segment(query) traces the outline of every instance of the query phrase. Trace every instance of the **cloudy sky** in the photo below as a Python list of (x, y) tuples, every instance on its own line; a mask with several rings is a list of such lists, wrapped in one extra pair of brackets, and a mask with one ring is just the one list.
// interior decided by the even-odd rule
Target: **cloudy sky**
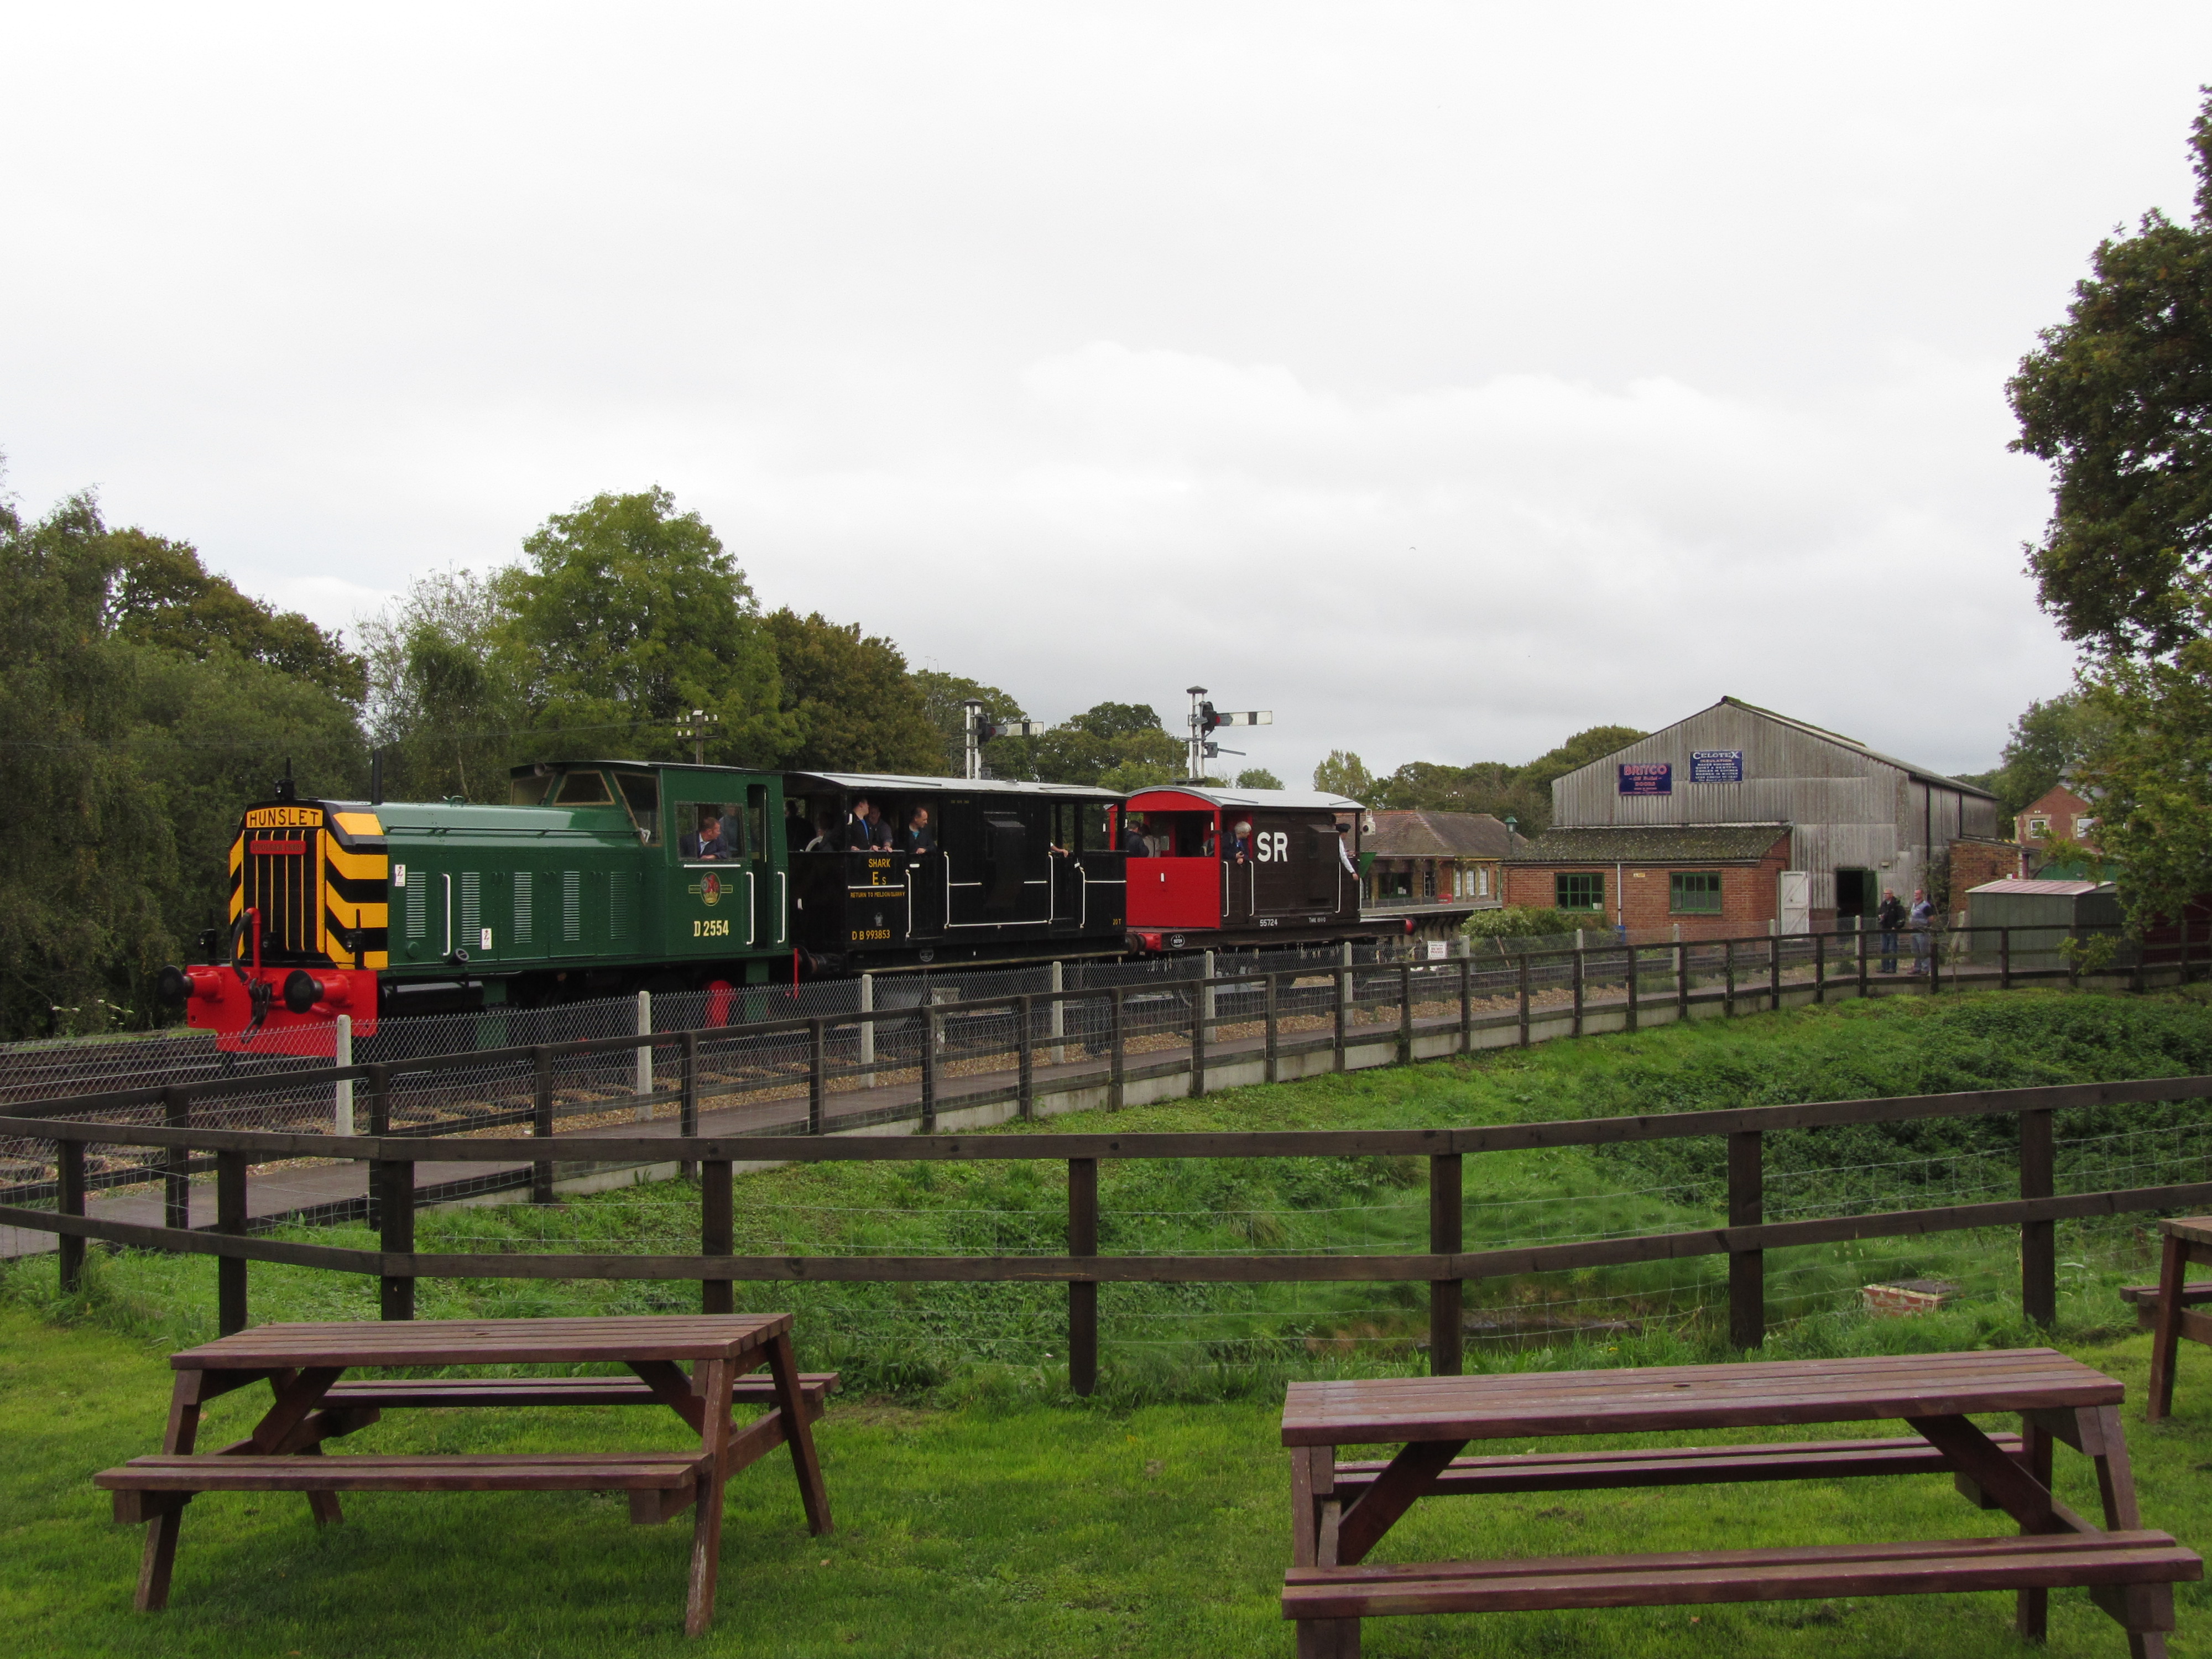
[(1733, 693), (1951, 770), (1984, 768), (2027, 700), (2062, 688), (2071, 662), (2020, 568), (2047, 505), (2042, 466), (2009, 453), (2004, 377), (2063, 305), (2097, 238), (2152, 205), (2187, 211), (2186, 127), (2212, 68), (2212, 9), (2200, 4), (1828, 6), (1269, 4), (7, 8), (1, 15), (0, 448), (24, 509), (96, 485), (112, 520), (187, 538), (245, 587), (343, 626), (429, 569), (505, 562), (537, 521), (595, 492), (663, 484), (718, 528), (762, 596), (892, 635), (914, 660), (1001, 684), (1054, 720), (1109, 696), (1180, 712), (1187, 684), (1276, 714), (1250, 750), (1295, 783), (1335, 746), (1370, 762), (1523, 760), (1594, 722), (1660, 725)]

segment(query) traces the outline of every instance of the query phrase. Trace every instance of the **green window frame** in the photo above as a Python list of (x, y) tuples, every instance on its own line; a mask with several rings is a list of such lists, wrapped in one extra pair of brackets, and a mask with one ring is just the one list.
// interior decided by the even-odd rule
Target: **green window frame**
[(1681, 915), (1717, 915), (1723, 913), (1723, 878), (1720, 872), (1671, 872), (1669, 875), (1669, 913)]
[(1576, 872), (1555, 873), (1555, 908), (1563, 911), (1602, 913), (1605, 908), (1604, 876), (1601, 872)]

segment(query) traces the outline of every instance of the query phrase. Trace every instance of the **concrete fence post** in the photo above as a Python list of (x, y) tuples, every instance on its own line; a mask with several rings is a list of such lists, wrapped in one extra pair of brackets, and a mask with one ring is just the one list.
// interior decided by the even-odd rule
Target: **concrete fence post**
[[(355, 1119), (354, 1080), (349, 1078), (338, 1080), (334, 1085), (334, 1133), (340, 1137), (350, 1137), (356, 1133)], [(354, 1032), (350, 1015), (340, 1014), (335, 1019), (333, 1064), (339, 1068), (353, 1065), (352, 1037)]]
[[(876, 1032), (876, 1023), (871, 1018), (862, 1018), (859, 1027), (859, 1062), (864, 1073), (864, 1087), (873, 1088), (881, 1086), (880, 1079), (874, 1073)], [(859, 979), (859, 1010), (864, 1016), (874, 1011), (874, 975), (870, 973), (863, 973)]]
[(1052, 1062), (1056, 1066), (1066, 1064), (1066, 1048), (1060, 1040), (1065, 1036), (1065, 1006), (1060, 998), (1065, 990), (1063, 962), (1055, 958), (1050, 964), (1049, 988), (1052, 994), (1048, 1031), (1054, 1043), (1051, 1053)]
[[(654, 1091), (654, 1052), (649, 1041), (639, 1044), (636, 1053), (634, 1091), (638, 1099), (634, 1115), (637, 1121), (645, 1121), (652, 1115), (649, 1097)], [(649, 1039), (653, 1033), (653, 1018), (650, 990), (641, 989), (636, 993), (636, 1014), (635, 1034)]]

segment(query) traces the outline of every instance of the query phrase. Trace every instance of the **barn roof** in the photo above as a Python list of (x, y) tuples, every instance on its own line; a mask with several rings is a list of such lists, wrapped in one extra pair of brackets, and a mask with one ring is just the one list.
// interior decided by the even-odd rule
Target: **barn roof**
[(1741, 824), (1666, 824), (1552, 829), (1520, 847), (1510, 856), (1515, 861), (1552, 864), (1755, 862), (1765, 856), (1778, 840), (1791, 832), (1786, 822)]
[(1495, 859), (1507, 857), (1518, 840), (1498, 818), (1491, 815), (1442, 811), (1393, 809), (1372, 811), (1368, 816), (1374, 827), (1362, 837), (1362, 849), (1382, 856), (1468, 856)]
[(1981, 787), (1872, 749), (1863, 741), (1814, 726), (1811, 723), (1725, 695), (1716, 706), (1732, 706), (1856, 751), (1902, 770), (1916, 780), (1991, 799), (1996, 799), (1991, 792)]

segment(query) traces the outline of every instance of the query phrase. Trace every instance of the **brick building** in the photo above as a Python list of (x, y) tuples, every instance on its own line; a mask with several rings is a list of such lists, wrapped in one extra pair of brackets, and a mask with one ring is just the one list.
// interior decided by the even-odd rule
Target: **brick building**
[(1499, 904), (1500, 868), (1513, 847), (1528, 844), (1492, 815), (1423, 810), (1374, 810), (1366, 813), (1362, 828), (1363, 905), (1371, 909), (1449, 903), (1488, 908)]
[(1792, 827), (1784, 823), (1726, 824), (1555, 827), (1516, 849), (1504, 867), (1507, 904), (1589, 914), (1591, 927), (1624, 926), (1637, 932), (1679, 929), (1685, 940), (1763, 933), (1778, 916), (1778, 901), (1792, 847)]
[(2094, 805), (2062, 781), (2014, 817), (2014, 839), (2027, 848), (2057, 839), (2072, 840), (2095, 851), (2096, 811)]

